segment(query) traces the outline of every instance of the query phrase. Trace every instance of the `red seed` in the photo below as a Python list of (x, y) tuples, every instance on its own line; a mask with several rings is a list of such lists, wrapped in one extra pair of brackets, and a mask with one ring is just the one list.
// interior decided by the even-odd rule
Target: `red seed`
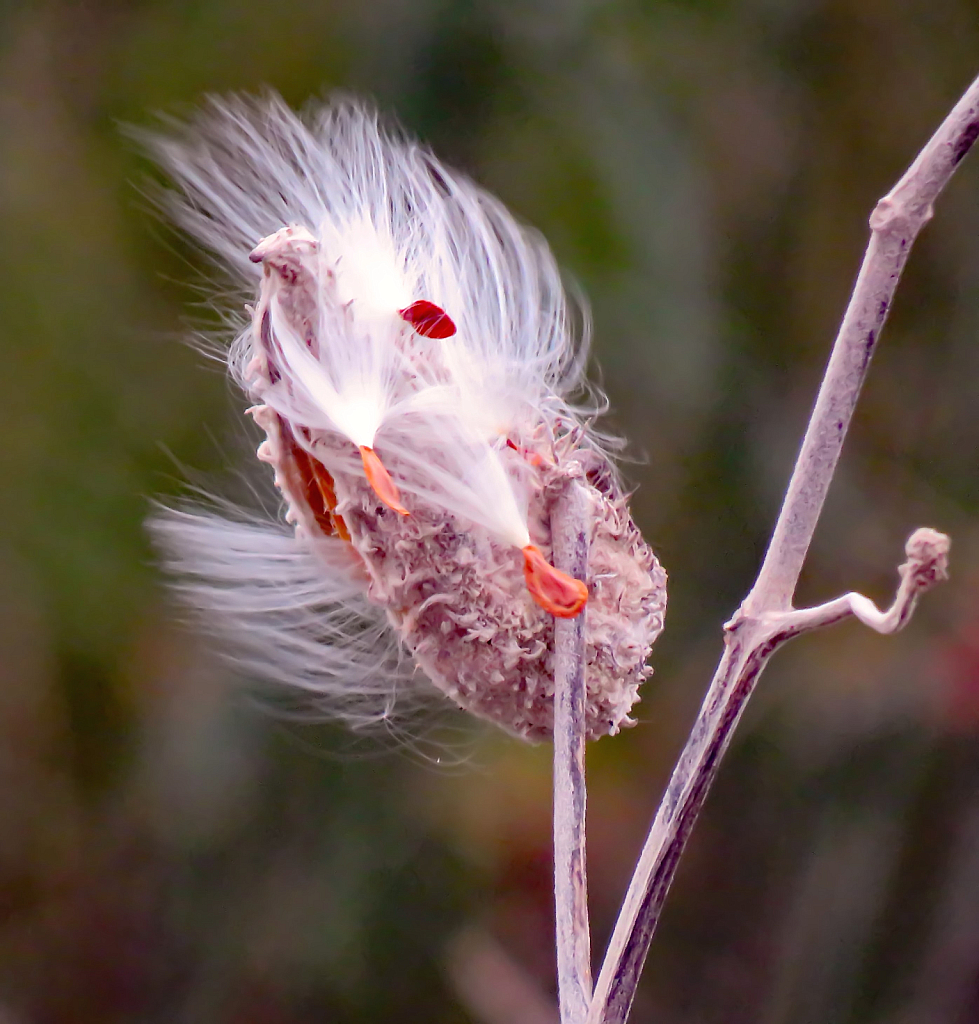
[(447, 338), (455, 334), (457, 329), (455, 323), (442, 308), (427, 300), (419, 300), (399, 311), (399, 315), (407, 322), (412, 325), (417, 332), (423, 336), (438, 339)]

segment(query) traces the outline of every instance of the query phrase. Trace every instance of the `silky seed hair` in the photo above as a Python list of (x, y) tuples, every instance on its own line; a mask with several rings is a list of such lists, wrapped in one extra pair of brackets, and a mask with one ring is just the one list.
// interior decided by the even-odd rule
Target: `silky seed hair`
[[(627, 726), (665, 610), (665, 574), (634, 523), (606, 442), (592, 427), (599, 402), (586, 403), (587, 314), (570, 311), (554, 257), (539, 234), (517, 223), (502, 204), (399, 131), (382, 125), (370, 107), (344, 96), (295, 115), (277, 96), (212, 98), (189, 123), (171, 122), (144, 141), (178, 187), (163, 200), (167, 211), (229, 273), (239, 297), (222, 301), (229, 371), (251, 404), (247, 411), (265, 436), (256, 453), (270, 470), (284, 506), (279, 522), (202, 507), (163, 511), (151, 524), (182, 595), (203, 617), (235, 663), (252, 673), (311, 691), (322, 707), (356, 727), (384, 721), (419, 698), (438, 690), (461, 707), (527, 739), (547, 738), (553, 729), (553, 619), (585, 615), (587, 733), (593, 739)], [(587, 581), (574, 580), (551, 564), (551, 509), (569, 484), (583, 488), (589, 498), (591, 546)]]

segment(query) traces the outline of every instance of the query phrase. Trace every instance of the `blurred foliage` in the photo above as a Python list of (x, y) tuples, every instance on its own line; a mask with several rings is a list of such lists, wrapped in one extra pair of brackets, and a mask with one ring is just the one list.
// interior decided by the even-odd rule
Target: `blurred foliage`
[[(202, 317), (198, 255), (156, 223), (139, 188), (148, 168), (119, 127), (189, 108), (203, 92), (274, 86), (293, 104), (337, 87), (367, 93), (541, 229), (594, 304), (595, 350), (618, 428), (630, 439), (636, 515), (671, 574), (671, 610), (636, 729), (591, 750), (590, 836), (596, 947), (601, 949), (645, 827), (719, 653), (719, 625), (751, 584), (865, 240), (867, 216), (979, 67), (979, 0), (299, 0), (270, 7), (246, 0), (94, 0), (22, 3), (0, 3), (0, 342), (5, 382), (0, 501), (0, 1014), (2, 1024), (158, 1021), (219, 1024), (480, 1019), (459, 970), (457, 935), (474, 928), (491, 945), (477, 973), (499, 988), (516, 978), (551, 992), (548, 752), (480, 732), (439, 760), (358, 744), (326, 725), (288, 725), (257, 706), (176, 620), (141, 528), (151, 496), (179, 492), (188, 471), (212, 477), (251, 466), (238, 407), (219, 372), (178, 343), (187, 318)], [(979, 1018), (979, 464), (979, 165), (966, 162), (912, 257), (814, 547), (800, 596), (811, 601), (856, 588), (888, 600), (905, 535), (923, 523), (954, 535), (954, 582), (929, 597), (908, 632), (888, 641), (852, 625), (795, 643), (770, 668), (687, 854), (635, 1008), (635, 1021), (965, 1022)]]

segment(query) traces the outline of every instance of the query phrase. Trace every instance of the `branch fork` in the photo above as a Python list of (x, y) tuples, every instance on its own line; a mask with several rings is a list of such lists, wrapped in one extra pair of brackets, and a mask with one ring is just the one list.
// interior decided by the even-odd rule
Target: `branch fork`
[[(583, 636), (580, 619), (557, 621), (555, 661), (555, 899), (561, 1024), (624, 1024), (629, 1014), (642, 968), (680, 857), (735, 728), (767, 662), (778, 647), (795, 636), (854, 617), (881, 634), (892, 634), (907, 624), (920, 595), (947, 576), (949, 538), (936, 530), (920, 528), (910, 536), (894, 602), (883, 611), (862, 594), (850, 593), (810, 609), (793, 609), (792, 599), (865, 377), (913, 241), (932, 215), (935, 200), (979, 135), (979, 79), (975, 80), (896, 186), (878, 203), (870, 218), (871, 236), (757, 580), (736, 614), (724, 627), (724, 648), (718, 667), (654, 819), (622, 905), (598, 979), (592, 993), (585, 874), (584, 724), (576, 702), (583, 698)], [(586, 516), (572, 485), (551, 516), (557, 568), (583, 580), (587, 556)]]

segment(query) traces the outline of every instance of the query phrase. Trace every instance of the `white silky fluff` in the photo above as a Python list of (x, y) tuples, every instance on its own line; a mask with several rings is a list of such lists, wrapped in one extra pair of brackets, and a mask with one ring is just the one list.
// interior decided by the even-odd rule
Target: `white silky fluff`
[(324, 711), (357, 727), (388, 721), (397, 701), (402, 707), (414, 688), (412, 666), (389, 627), (383, 610), (368, 601), (362, 583), (352, 574), (352, 562), (340, 544), (298, 542), (291, 528), (274, 523), (222, 517), (215, 512), (165, 509), (150, 522), (154, 538), (169, 555), (166, 568), (182, 581), (176, 587), (189, 604), (206, 612), (208, 621), (217, 627), (236, 666), (258, 677), (283, 681), (325, 699)]
[[(257, 389), (253, 361), (258, 349), (250, 321), (232, 309), (222, 310), (237, 335), (228, 347), (228, 365), (242, 388), (291, 423), (335, 434), (353, 443), (335, 454), (340, 470), (356, 470), (357, 445), (373, 446), (398, 466), (397, 485), (520, 548), (529, 541), (524, 483), (500, 458), (505, 444), (578, 426), (587, 444), (599, 447), (568, 399), (583, 383), (588, 321), (583, 307), (570, 314), (557, 265), (541, 236), (517, 223), (498, 200), (438, 162), (428, 150), (396, 131), (381, 127), (373, 110), (344, 97), (296, 115), (274, 94), (260, 98), (212, 98), (188, 125), (169, 121), (166, 132), (143, 139), (180, 189), (166, 198), (167, 212), (230, 272), (244, 302), (254, 302), (263, 270), (248, 257), (259, 241), (290, 225), (309, 233), (336, 289), (330, 303), (321, 296), (315, 313), (320, 350), (313, 355), (273, 299), (269, 318), (288, 379)], [(370, 604), (342, 542), (294, 532), (278, 524), (231, 521), (216, 514), (184, 511), (161, 515), (154, 526), (189, 599), (232, 637), (232, 655), (248, 670), (318, 692), (353, 724), (388, 716), (392, 693), (407, 676), (382, 610)], [(427, 377), (402, 354), (406, 328), (397, 311), (425, 299), (447, 311), (459, 330), (438, 343), (438, 367)]]

